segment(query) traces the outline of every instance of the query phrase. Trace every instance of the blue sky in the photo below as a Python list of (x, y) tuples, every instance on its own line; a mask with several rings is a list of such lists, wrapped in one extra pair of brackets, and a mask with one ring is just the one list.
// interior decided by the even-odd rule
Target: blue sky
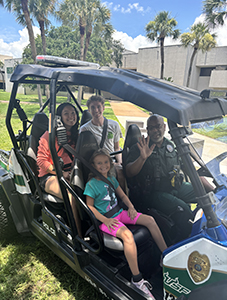
[[(204, 19), (202, 12), (202, 1), (198, 0), (183, 1), (177, 0), (141, 0), (137, 1), (123, 0), (112, 0), (108, 1), (102, 1), (112, 12), (111, 23), (116, 31), (114, 37), (121, 40), (125, 47), (130, 50), (137, 52), (139, 47), (155, 46), (156, 44), (151, 42), (146, 39), (145, 26), (149, 21), (154, 19), (155, 15), (161, 11), (165, 10), (170, 12), (172, 17), (173, 17), (177, 20), (178, 24), (177, 28), (181, 30), (182, 33), (189, 31), (190, 27), (193, 23)], [(16, 23), (14, 15), (5, 10), (4, 8), (0, 7), (0, 54), (11, 55), (15, 57), (20, 57), (24, 47), (28, 44), (27, 29)], [(226, 39), (227, 31), (227, 23), (225, 26), (216, 30), (218, 34), (218, 45), (227, 45)], [(165, 44), (172, 44), (171, 39), (167, 39)], [(39, 33), (38, 28), (34, 28), (35, 34)], [(53, 25), (57, 25), (56, 20)]]

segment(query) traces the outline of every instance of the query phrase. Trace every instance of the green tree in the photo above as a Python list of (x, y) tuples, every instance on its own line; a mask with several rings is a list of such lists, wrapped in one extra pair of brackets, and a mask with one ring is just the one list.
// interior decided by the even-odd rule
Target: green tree
[(28, 31), (29, 39), (31, 47), (33, 61), (35, 62), (36, 57), (37, 53), (36, 51), (34, 34), (32, 26), (32, 22), (30, 17), (30, 13), (28, 7), (28, 0), (5, 0), (5, 6), (8, 10), (13, 12), (15, 14), (16, 18), (16, 20), (19, 24), (26, 25)]
[[(54, 27), (52, 26), (46, 34), (46, 47), (47, 55), (51, 55), (76, 59), (79, 59), (80, 55), (80, 36), (79, 29), (73, 30), (68, 26), (64, 26)], [(114, 53), (118, 51), (117, 56), (117, 60), (119, 60), (122, 54), (123, 48), (120, 43), (112, 39), (108, 40), (108, 44), (103, 36), (104, 35), (99, 36), (94, 34), (92, 34), (90, 41), (89, 48), (87, 53), (87, 57), (88, 61), (98, 63), (101, 65), (110, 65), (113, 59)], [(23, 56), (23, 63), (32, 63), (30, 44), (24, 49)], [(42, 54), (42, 41), (39, 35), (35, 40), (38, 54)], [(115, 43), (117, 43), (119, 49), (115, 50), (113, 48)]]
[(226, 0), (205, 0), (203, 3), (203, 11), (206, 15), (206, 20), (207, 20), (209, 24), (218, 25), (223, 25), (224, 23), (224, 21), (227, 16), (227, 4)]
[(161, 60), (161, 71), (160, 78), (163, 79), (164, 75), (164, 41), (167, 36), (171, 37), (176, 40), (179, 36), (181, 32), (177, 29), (173, 29), (177, 26), (177, 21), (173, 18), (171, 17), (169, 12), (165, 11), (161, 12), (155, 16), (154, 20), (149, 22), (145, 27), (146, 31), (146, 37), (152, 41), (156, 41), (155, 40), (160, 44)]
[(79, 27), (80, 35), (80, 60), (86, 60), (86, 57), (89, 45), (92, 32), (95, 26), (100, 26), (100, 22), (104, 26), (110, 18), (110, 11), (102, 4), (101, 4), (100, 0), (66, 0), (61, 3), (59, 9), (56, 13), (59, 19), (62, 20), (63, 25), (67, 25), (73, 28)]
[[(34, 34), (32, 26), (32, 21), (30, 17), (30, 12), (28, 6), (28, 0), (6, 0), (6, 2), (5, 6), (8, 10), (13, 12), (16, 16), (16, 20), (19, 24), (26, 25), (28, 32), (31, 49), (32, 59), (35, 64), (37, 54)], [(39, 103), (41, 107), (42, 105), (42, 96), (41, 92), (40, 85), (37, 85), (39, 99)]]
[(30, 0), (29, 4), (29, 8), (31, 13), (37, 21), (38, 22), (41, 34), (42, 42), (43, 53), (42, 54), (46, 55), (46, 42), (45, 31), (45, 27), (47, 28), (50, 23), (49, 18), (48, 20), (49, 15), (54, 13), (54, 8), (56, 1), (57, 0)]
[(215, 42), (216, 35), (214, 34), (210, 34), (208, 26), (203, 23), (199, 22), (191, 27), (190, 32), (184, 33), (181, 35), (180, 40), (181, 38), (181, 43), (187, 48), (190, 44), (193, 48), (193, 50), (190, 62), (188, 73), (186, 86), (188, 87), (190, 82), (191, 75), (193, 62), (196, 54), (198, 50), (202, 50), (204, 52), (208, 51), (215, 47), (216, 45), (216, 40)]

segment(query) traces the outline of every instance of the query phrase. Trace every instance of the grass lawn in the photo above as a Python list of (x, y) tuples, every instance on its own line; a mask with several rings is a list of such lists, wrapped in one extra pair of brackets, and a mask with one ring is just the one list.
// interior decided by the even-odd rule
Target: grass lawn
[(1, 239), (0, 242), (0, 300), (28, 300), (35, 299), (42, 300), (46, 299), (51, 300), (102, 300), (106, 299), (99, 293), (88, 283), (59, 258), (41, 242), (34, 237), (21, 238), (18, 237), (6, 245), (3, 246)]

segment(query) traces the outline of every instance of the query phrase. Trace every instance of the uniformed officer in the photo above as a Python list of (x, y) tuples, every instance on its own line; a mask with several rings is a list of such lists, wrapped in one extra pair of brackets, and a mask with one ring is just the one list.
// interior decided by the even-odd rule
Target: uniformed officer
[(193, 216), (189, 203), (195, 203), (196, 201), (194, 191), (190, 182), (183, 182), (183, 178), (180, 172), (180, 161), (177, 152), (173, 143), (164, 137), (166, 126), (162, 117), (155, 114), (149, 117), (147, 121), (147, 129), (148, 137), (145, 139), (144, 137), (135, 145), (130, 149), (126, 164), (126, 173), (128, 177), (136, 179), (134, 180), (141, 193), (138, 210), (139, 208), (144, 214), (148, 208), (153, 208), (163, 212), (166, 216), (171, 216), (179, 228), (183, 228), (185, 237), (190, 234), (191, 226), (188, 226), (188, 221), (193, 218)]

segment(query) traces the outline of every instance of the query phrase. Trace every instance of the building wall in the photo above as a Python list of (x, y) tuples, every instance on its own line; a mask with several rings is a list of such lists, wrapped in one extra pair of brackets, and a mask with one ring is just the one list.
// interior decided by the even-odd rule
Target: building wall
[[(22, 58), (17, 58), (19, 59), (6, 59), (4, 63), (5, 79), (6, 86), (6, 90), (7, 92), (11, 92), (11, 90), (13, 85), (14, 84), (10, 82), (10, 78), (14, 70), (17, 65), (18, 64), (22, 62)], [(18, 93), (24, 93), (24, 89), (21, 84), (18, 89)]]
[[(200, 91), (204, 89), (214, 88), (227, 89), (226, 77), (227, 67), (227, 46), (223, 47), (218, 47), (214, 48), (210, 51), (204, 53), (200, 50), (196, 55), (193, 63), (191, 77), (189, 87)], [(166, 78), (171, 77), (174, 83), (182, 86), (186, 86), (189, 66), (191, 57), (193, 50), (192, 46), (185, 47), (181, 45), (173, 45), (171, 46), (165, 46), (164, 53), (164, 77)], [(160, 60), (160, 47), (152, 47), (148, 48), (140, 48), (138, 53), (131, 54), (123, 54), (123, 68), (128, 69), (133, 68), (142, 73), (158, 78), (160, 78), (161, 61)], [(201, 69), (210, 67), (219, 70), (223, 73), (211, 71), (209, 75), (201, 75)]]

